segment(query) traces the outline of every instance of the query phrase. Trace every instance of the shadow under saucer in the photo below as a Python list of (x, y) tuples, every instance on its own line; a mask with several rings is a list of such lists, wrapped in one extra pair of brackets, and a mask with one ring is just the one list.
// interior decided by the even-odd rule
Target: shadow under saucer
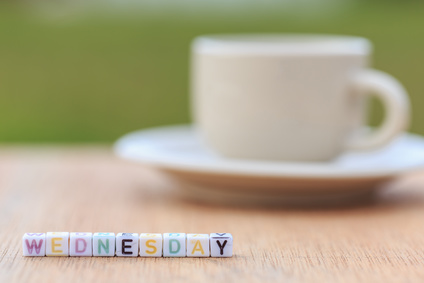
[(166, 174), (173, 188), (177, 189), (183, 198), (189, 200), (199, 202), (222, 205), (265, 206), (306, 206), (310, 207), (315, 206), (328, 206), (353, 205), (373, 202), (377, 193), (380, 189), (384, 188), (395, 178), (385, 178), (353, 179), (349, 180), (343, 179), (339, 180), (288, 178), (284, 180), (280, 178), (258, 177), (217, 176), (193, 174), (188, 173), (184, 174), (178, 173), (174, 175), (172, 171), (166, 170)]

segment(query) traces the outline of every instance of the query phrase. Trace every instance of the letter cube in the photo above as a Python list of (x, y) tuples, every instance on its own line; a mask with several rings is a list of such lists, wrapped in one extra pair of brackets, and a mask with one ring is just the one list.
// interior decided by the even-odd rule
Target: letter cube
[(93, 256), (112, 256), (112, 258), (115, 254), (115, 234), (113, 233), (94, 233), (93, 236)]
[(138, 245), (138, 234), (136, 233), (118, 233), (116, 236), (116, 254), (117, 256), (128, 257), (137, 257), (139, 252)]
[(74, 233), (70, 233), (70, 243), (69, 241), (70, 256), (91, 256), (93, 255), (92, 248), (92, 233), (87, 232), (83, 233), (80, 233), (76, 232)]
[(47, 232), (46, 237), (46, 255), (49, 256), (68, 256), (69, 254), (69, 233), (67, 232)]
[(211, 257), (232, 257), (233, 249), (233, 238), (231, 234), (229, 233), (211, 233), (210, 236), (210, 241)]
[(163, 236), (163, 256), (166, 257), (185, 257), (186, 255), (186, 234), (184, 233), (165, 233)]
[(25, 233), (22, 238), (23, 250), (23, 256), (45, 256), (46, 238), (46, 237), (45, 233)]
[(162, 244), (163, 240), (162, 238), (162, 234), (154, 233), (141, 233), (140, 236), (139, 240), (140, 254), (141, 257), (161, 257), (162, 255)]
[(187, 234), (187, 257), (208, 257), (210, 256), (209, 243), (209, 235), (207, 234)]

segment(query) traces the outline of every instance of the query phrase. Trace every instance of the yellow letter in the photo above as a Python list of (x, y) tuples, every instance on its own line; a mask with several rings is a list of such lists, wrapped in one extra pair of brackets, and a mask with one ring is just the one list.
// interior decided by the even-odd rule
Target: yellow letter
[(60, 241), (64, 238), (53, 238), (51, 239), (52, 243), (52, 253), (61, 253), (64, 251), (60, 250), (56, 250), (55, 247), (59, 247), (62, 245), (60, 244), (56, 244), (55, 241)]
[(192, 253), (193, 255), (195, 251), (201, 251), (201, 254), (204, 255), (204, 251), (200, 242), (200, 240), (197, 240), (194, 247), (192, 251)]
[(156, 243), (156, 240), (148, 240), (147, 242), (146, 240), (146, 245), (148, 248), (152, 248), (153, 250), (154, 251), (150, 251), (146, 250), (146, 253), (151, 254), (155, 254), (157, 252), (157, 248), (154, 246), (150, 245), (150, 243)]

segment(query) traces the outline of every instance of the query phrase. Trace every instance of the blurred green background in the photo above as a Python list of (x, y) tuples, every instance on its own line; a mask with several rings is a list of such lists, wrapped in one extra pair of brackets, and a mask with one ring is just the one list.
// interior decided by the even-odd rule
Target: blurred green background
[[(413, 123), (410, 131), (424, 135), (424, 1), (375, 1), (338, 1), (330, 5), (312, 5), (307, 1), (300, 1), (295, 5), (266, 1), (259, 5), (240, 1), (230, 6), (222, 1), (215, 5), (203, 6), (198, 4), (190, 6), (189, 2), (149, 6), (125, 7), (125, 3), (116, 3), (100, 8), (99, 3), (84, 7), (62, 3), (1, 2), (0, 12), (0, 142), (111, 142), (129, 131), (154, 126), (189, 122), (189, 43), (196, 35), (212, 33), (265, 32), (293, 32), (345, 34), (363, 36), (371, 39), (374, 44), (373, 66), (397, 77), (409, 91), (413, 105)], [(374, 102), (372, 108), (371, 122), (376, 125), (382, 116), (381, 106)]]

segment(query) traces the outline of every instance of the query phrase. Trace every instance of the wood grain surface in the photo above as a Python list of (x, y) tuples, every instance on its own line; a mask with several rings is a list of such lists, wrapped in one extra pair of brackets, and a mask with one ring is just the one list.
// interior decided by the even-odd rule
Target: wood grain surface
[[(350, 205), (327, 207), (264, 207), (220, 206), (183, 200), (167, 178), (152, 169), (118, 160), (107, 146), (65, 147), (4, 147), (0, 147), (0, 282), (161, 282), (207, 282), (211, 281), (232, 282), (422, 282), (424, 278), (424, 172), (415, 173), (397, 180), (371, 200)], [(183, 232), (190, 233), (231, 232), (234, 237), (234, 256), (228, 259), (214, 258), (55, 258), (51, 257), (29, 258), (22, 256), (21, 239), (24, 232), (44, 232), (48, 231), (93, 232)]]

